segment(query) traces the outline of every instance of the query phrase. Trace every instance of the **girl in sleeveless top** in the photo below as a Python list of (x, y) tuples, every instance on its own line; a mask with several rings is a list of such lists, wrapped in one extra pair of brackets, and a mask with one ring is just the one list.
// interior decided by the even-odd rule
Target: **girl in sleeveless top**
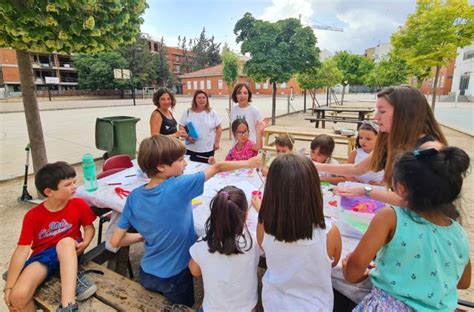
[[(455, 311), (458, 302), (457, 289), (468, 289), (471, 282), (471, 266), (469, 258), (469, 244), (465, 233), (461, 225), (449, 216), (456, 208), (453, 203), (461, 191), (462, 183), (470, 164), (469, 156), (461, 149), (454, 147), (447, 147), (438, 151), (433, 148), (406, 152), (394, 166), (393, 175), (393, 185), (395, 192), (406, 201), (404, 207), (385, 208), (378, 212), (371, 222), (368, 229), (353, 252), (343, 260), (343, 272), (346, 280), (354, 283), (370, 277), (374, 288), (353, 311)], [(375, 257), (375, 266), (369, 264)]]
[(332, 311), (334, 302), (331, 275), (331, 270), (339, 261), (342, 245), (339, 231), (336, 226), (324, 218), (322, 193), (320, 189), (320, 182), (317, 170), (310, 159), (302, 155), (290, 153), (278, 156), (270, 165), (262, 201), (256, 196), (252, 196), (252, 203), (256, 209), (260, 209), (257, 230), (257, 240), (265, 253), (267, 265), (267, 270), (262, 279), (262, 302), (265, 311)]
[[(347, 163), (352, 164), (359, 163), (364, 159), (373, 151), (377, 137), (379, 129), (378, 125), (371, 121), (363, 121), (358, 131), (358, 134), (356, 142), (356, 149), (351, 152), (348, 158)], [(367, 172), (361, 175), (357, 176), (353, 178), (354, 181), (359, 182), (371, 184), (383, 184), (384, 169), (376, 172), (372, 171)]]

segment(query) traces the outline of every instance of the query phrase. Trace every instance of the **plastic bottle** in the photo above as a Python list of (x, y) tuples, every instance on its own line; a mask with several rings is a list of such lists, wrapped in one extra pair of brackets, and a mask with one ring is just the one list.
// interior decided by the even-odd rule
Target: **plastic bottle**
[(91, 192), (95, 191), (98, 188), (96, 172), (96, 168), (93, 156), (89, 153), (85, 153), (87, 154), (84, 154), (82, 159), (83, 165), (84, 187), (86, 191)]

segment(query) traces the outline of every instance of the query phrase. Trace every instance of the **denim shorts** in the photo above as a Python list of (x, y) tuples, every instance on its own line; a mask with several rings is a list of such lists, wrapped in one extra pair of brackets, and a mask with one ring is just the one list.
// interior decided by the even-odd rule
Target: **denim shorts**
[(59, 265), (59, 261), (56, 249), (56, 246), (52, 246), (32, 256), (26, 261), (24, 266), (23, 269), (27, 267), (29, 265), (34, 262), (38, 262), (46, 266), (48, 270), (48, 271), (46, 279), (50, 277), (58, 271)]
[(194, 304), (194, 297), (193, 278), (188, 268), (187, 268), (176, 275), (168, 278), (162, 278), (146, 273), (140, 266), (140, 284), (145, 288), (151, 291), (158, 292), (162, 294), (174, 304), (183, 304), (190, 307)]

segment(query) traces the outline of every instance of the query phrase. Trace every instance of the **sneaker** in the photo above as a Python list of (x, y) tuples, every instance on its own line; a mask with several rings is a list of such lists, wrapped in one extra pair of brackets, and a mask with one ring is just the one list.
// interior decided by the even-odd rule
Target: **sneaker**
[(97, 290), (97, 286), (90, 281), (89, 281), (85, 275), (88, 272), (84, 271), (79, 271), (77, 276), (76, 293), (76, 298), (78, 301), (82, 301), (87, 299), (93, 295)]
[(79, 311), (79, 307), (77, 303), (73, 304), (69, 303), (67, 307), (62, 307), (61, 303), (58, 307), (57, 306), (56, 312), (77, 312)]

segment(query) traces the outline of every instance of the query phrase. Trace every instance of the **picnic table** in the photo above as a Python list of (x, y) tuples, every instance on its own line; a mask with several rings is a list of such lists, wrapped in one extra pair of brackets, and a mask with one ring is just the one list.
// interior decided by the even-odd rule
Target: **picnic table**
[[(316, 113), (316, 117), (306, 117), (305, 119), (311, 122), (315, 122), (315, 128), (319, 128), (319, 124), (320, 120), (322, 124), (322, 128), (325, 128), (325, 122), (336, 122), (357, 123), (357, 130), (364, 119), (365, 121), (368, 115), (374, 112), (375, 110), (374, 108), (364, 107), (315, 107), (309, 109)], [(357, 117), (340, 116), (341, 113), (356, 113)], [(326, 116), (326, 112), (330, 112), (333, 113), (333, 116)]]
[(347, 161), (347, 158), (350, 153), (355, 148), (356, 140), (355, 135), (351, 136), (348, 136), (334, 133), (334, 131), (327, 129), (316, 129), (301, 127), (272, 125), (265, 128), (264, 135), (263, 150), (272, 151), (275, 149), (272, 142), (270, 142), (270, 137), (277, 136), (283, 134), (287, 134), (292, 136), (295, 141), (312, 141), (317, 135), (321, 134), (325, 134), (331, 136), (334, 140), (336, 144), (340, 144), (347, 145), (347, 155), (334, 155), (333, 157), (339, 160), (343, 161)]
[[(263, 185), (259, 173), (252, 169), (243, 169), (232, 172), (226, 173), (221, 173), (212, 178), (205, 183), (204, 193), (193, 201), (193, 214), (196, 232), (198, 236), (203, 235), (205, 222), (210, 214), (209, 203), (217, 191), (227, 185), (233, 185), (242, 189), (250, 203), (251, 193), (254, 190), (259, 189), (263, 190)], [(89, 204), (98, 207), (113, 208), (115, 216), (109, 226), (108, 233), (114, 227), (115, 222), (123, 209), (125, 203), (125, 199), (116, 196), (114, 190), (107, 184), (122, 182), (130, 178), (124, 178), (137, 172), (137, 165), (134, 160), (134, 167), (125, 170), (115, 174), (99, 180), (99, 187), (97, 191), (93, 192), (86, 192), (83, 188), (79, 188), (76, 195), (86, 200)], [(349, 284), (344, 280), (342, 270), (341, 260), (336, 267), (332, 270), (333, 287), (348, 298), (355, 302), (360, 302), (364, 296), (371, 291), (372, 286), (369, 280), (356, 284)], [(334, 223), (337, 219), (337, 207), (334, 207), (334, 203), (339, 203), (339, 197), (334, 195), (327, 189), (323, 188), (325, 213)], [(343, 248), (342, 257), (352, 251), (358, 243), (358, 239), (350, 236), (343, 236)], [(255, 209), (250, 209), (248, 214), (247, 225), (251, 233), (255, 235), (258, 218), (258, 214)], [(184, 174), (188, 174), (203, 170), (209, 165), (189, 161)], [(121, 187), (130, 191), (148, 181), (146, 178), (135, 177), (134, 179)], [(106, 235), (107, 241), (111, 235)]]

